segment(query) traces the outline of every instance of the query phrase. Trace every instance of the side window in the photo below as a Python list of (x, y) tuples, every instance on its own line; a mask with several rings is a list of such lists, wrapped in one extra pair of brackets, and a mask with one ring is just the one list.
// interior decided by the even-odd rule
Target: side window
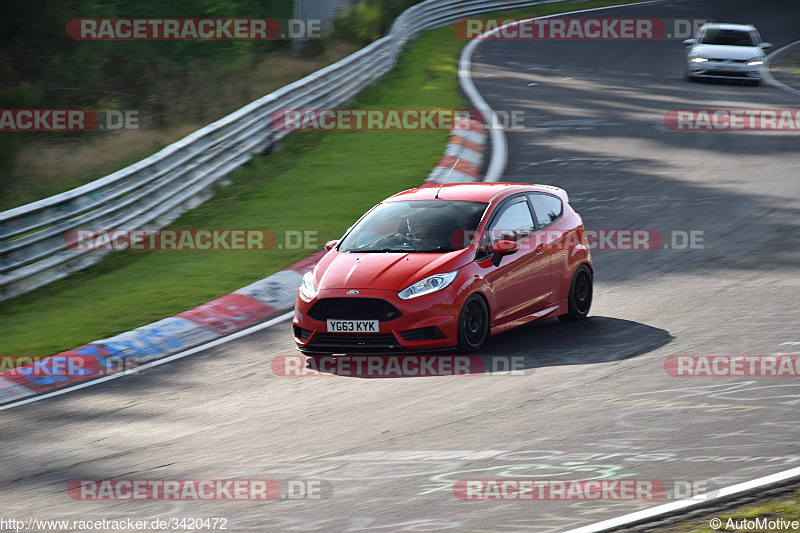
[(520, 241), (531, 235), (534, 231), (534, 224), (527, 201), (522, 200), (505, 207), (498, 217), (491, 224), (489, 233), (493, 242), (504, 239), (509, 240)]
[(547, 194), (533, 193), (528, 196), (531, 200), (538, 224), (540, 228), (547, 227), (561, 216), (563, 208), (561, 198)]

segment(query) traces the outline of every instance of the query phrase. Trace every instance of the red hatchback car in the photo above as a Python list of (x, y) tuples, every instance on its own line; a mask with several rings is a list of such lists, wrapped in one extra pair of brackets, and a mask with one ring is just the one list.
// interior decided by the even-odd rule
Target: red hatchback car
[(491, 335), (534, 320), (555, 317), (567, 320), (586, 318), (592, 301), (593, 271), (589, 247), (580, 216), (570, 207), (565, 190), (551, 186), (504, 183), (474, 183), (422, 187), (400, 192), (372, 208), (339, 240), (326, 244), (327, 253), (304, 277), (297, 296), (293, 323), (295, 340), (300, 351), (309, 354), (339, 354), (452, 349), (468, 352), (480, 349)]

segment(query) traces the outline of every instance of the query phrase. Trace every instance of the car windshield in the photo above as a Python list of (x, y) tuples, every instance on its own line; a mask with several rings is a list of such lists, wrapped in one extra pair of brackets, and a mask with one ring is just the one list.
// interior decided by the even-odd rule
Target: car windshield
[(700, 44), (720, 45), (743, 46), (751, 47), (756, 45), (753, 41), (752, 35), (748, 31), (727, 29), (709, 28), (701, 40)]
[(465, 248), (471, 243), (487, 204), (479, 202), (438, 200), (393, 201), (380, 204), (371, 211), (347, 234), (338, 247), (339, 252), (396, 252), (443, 253)]

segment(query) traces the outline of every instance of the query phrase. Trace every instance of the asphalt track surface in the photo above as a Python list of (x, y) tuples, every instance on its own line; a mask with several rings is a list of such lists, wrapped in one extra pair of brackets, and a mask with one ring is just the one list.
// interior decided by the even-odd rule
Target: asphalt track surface
[[(472, 63), (477, 87), (494, 109), (525, 111), (527, 129), (509, 133), (508, 181), (548, 183), (565, 188), (589, 229), (657, 229), (671, 246), (671, 232), (703, 231), (703, 248), (595, 252), (596, 286), (591, 319), (575, 325), (546, 320), (494, 338), (480, 356), (524, 356), (525, 375), (380, 379), (275, 376), (269, 364), (277, 355), (295, 355), (288, 322), (155, 369), (3, 412), (0, 453), (3, 518), (87, 520), (223, 517), (230, 531), (561, 531), (663, 503), (650, 501), (556, 501), (462, 502), (451, 491), (457, 479), (535, 478), (540, 479), (659, 479), (671, 488), (674, 482), (704, 482), (710, 490), (800, 465), (800, 385), (795, 378), (679, 378), (666, 375), (663, 364), (669, 355), (759, 355), (800, 353), (800, 201), (800, 155), (797, 132), (678, 132), (664, 128), (663, 115), (672, 108), (798, 108), (798, 97), (768, 85), (753, 87), (727, 83), (687, 83), (682, 76), (684, 50), (679, 40), (615, 42), (493, 41), (480, 45)], [(255, 502), (74, 501), (65, 492), (69, 480), (110, 478), (323, 480), (334, 491), (322, 500)], [(721, 0), (669, 2), (604, 11), (602, 16), (692, 18), (753, 22), (776, 48), (797, 39), (798, 3), (791, 1), (736, 2)]]

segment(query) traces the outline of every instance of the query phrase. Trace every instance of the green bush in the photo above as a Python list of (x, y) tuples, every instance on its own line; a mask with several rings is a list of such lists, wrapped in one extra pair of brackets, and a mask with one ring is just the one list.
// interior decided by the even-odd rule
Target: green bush
[(334, 22), (334, 35), (342, 39), (354, 41), (364, 44), (368, 44), (373, 41), (378, 39), (382, 36), (383, 30), (384, 13), (380, 5), (376, 3), (369, 3), (362, 1), (357, 4), (346, 9)]

